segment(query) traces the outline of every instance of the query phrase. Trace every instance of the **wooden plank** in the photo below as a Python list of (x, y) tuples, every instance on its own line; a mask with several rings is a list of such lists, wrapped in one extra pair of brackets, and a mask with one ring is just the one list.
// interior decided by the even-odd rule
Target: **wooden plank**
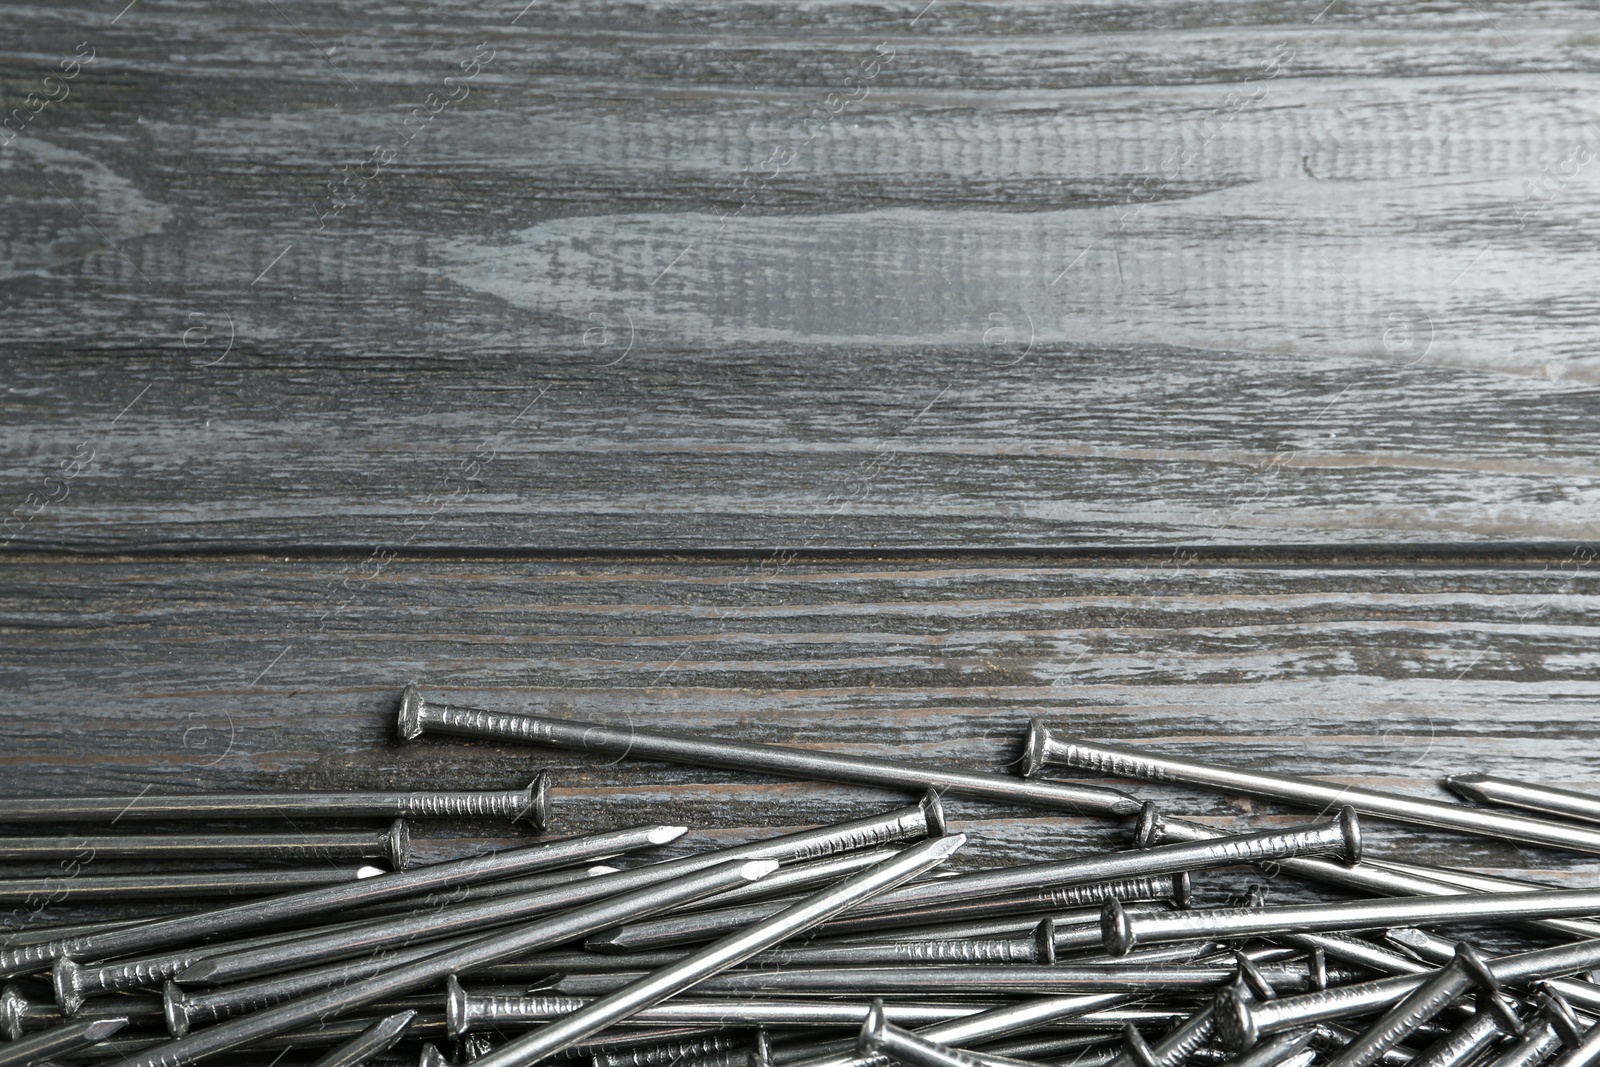
[[(379, 16), (335, 7), (29, 9), (0, 87), (19, 102), (87, 44), (70, 90), (0, 148), (0, 272), (7, 284), (0, 488), (8, 547), (290, 546), (585, 549), (599, 547), (1317, 544), (1593, 538), (1596, 304), (1583, 234), (1594, 228), (1591, 45), (1600, 17), (1581, 4), (1157, 5), (1104, 1), (1074, 5), (679, 4), (387, 5)], [(432, 92), (457, 98), (429, 121), (410, 117)]]
[[(1029, 565), (792, 564), (774, 573), (736, 565), (394, 561), (370, 574), (345, 561), (231, 562), (14, 563), (0, 571), (0, 682), (8, 694), (7, 738), (0, 774), (18, 792), (446, 785), (462, 788), (517, 785), (539, 766), (556, 769), (556, 830), (573, 831), (648, 821), (682, 822), (723, 841), (747, 837), (776, 820), (787, 826), (834, 821), (895, 802), (894, 794), (451, 739), (392, 740), (397, 689), (408, 679), (463, 703), (988, 768), (1008, 766), (1032, 714), (1088, 736), (1132, 738), (1208, 759), (1310, 773), (1438, 797), (1437, 776), (1467, 770), (1600, 785), (1593, 646), (1596, 576), (1525, 568), (1110, 567)], [(952, 819), (976, 831), (967, 865), (1042, 858), (1125, 840), (1109, 821), (950, 800)], [(1372, 852), (1493, 868), (1553, 870), (1567, 882), (1589, 878), (1593, 860), (1371, 823)], [(1135, 784), (1175, 813), (1276, 826), (1306, 816), (1269, 803)], [(423, 828), (424, 838), (470, 831), (473, 827)]]

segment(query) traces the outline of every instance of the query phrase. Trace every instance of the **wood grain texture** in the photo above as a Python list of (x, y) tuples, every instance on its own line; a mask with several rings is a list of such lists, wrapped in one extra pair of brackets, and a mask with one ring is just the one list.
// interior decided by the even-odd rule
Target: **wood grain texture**
[[(407, 679), (461, 703), (986, 768), (1014, 762), (1030, 715), (1089, 736), (1138, 739), (1217, 761), (1314, 773), (1442, 798), (1438, 775), (1470, 769), (1596, 785), (1595, 575), (1533, 568), (1128, 567), (900, 564), (751, 566), (699, 564), (393, 562), (372, 574), (335, 561), (207, 563), (14, 564), (0, 572), (8, 746), (0, 771), (19, 792), (136, 792), (142, 789), (446, 786), (509, 786), (543, 765), (556, 769), (553, 830), (567, 832), (639, 822), (685, 822), (700, 841), (746, 838), (763, 826), (831, 822), (896, 802), (893, 793), (451, 739), (393, 740), (397, 690)], [(1113, 822), (950, 800), (952, 820), (977, 832), (962, 861), (970, 865), (1043, 858), (1125, 840)], [(1592, 881), (1593, 860), (1371, 823), (1372, 853), (1498, 868), (1549, 869), (1567, 883)], [(1133, 791), (1224, 825), (1277, 825), (1306, 815), (1261, 802), (1135, 783)], [(443, 838), (484, 828), (447, 824), (418, 833)]]
[(1593, 154), (1599, 16), (1583, 4), (817, 3), (788, 8), (742, 3), (183, 5), (141, 1), (121, 14), (84, 3), (25, 9), (15, 22), (0, 92), (17, 106), (76, 54), (87, 55), (63, 97), (0, 138), (0, 269), (7, 326), (0, 475), (8, 547), (658, 548), (1584, 541), (1594, 537), (1596, 431)]

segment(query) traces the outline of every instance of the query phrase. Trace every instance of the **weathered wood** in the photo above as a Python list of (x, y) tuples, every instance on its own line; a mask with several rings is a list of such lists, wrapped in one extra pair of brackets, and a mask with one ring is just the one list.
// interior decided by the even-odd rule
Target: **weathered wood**
[[(1093, 736), (1161, 740), (1186, 753), (1446, 796), (1434, 779), (1461, 769), (1600, 783), (1591, 656), (1599, 581), (1593, 573), (1506, 567), (1387, 568), (874, 564), (781, 566), (577, 562), (391, 562), (374, 573), (340, 561), (14, 564), (0, 571), (9, 749), (0, 762), (8, 786), (25, 792), (274, 787), (507, 786), (543, 765), (556, 769), (552, 829), (565, 832), (651, 820), (680, 821), (719, 838), (750, 836), (758, 826), (831, 821), (895, 801), (893, 793), (645, 763), (612, 763), (571, 753), (447, 739), (392, 740), (397, 688), (408, 679), (464, 703), (987, 767), (1015, 760), (1029, 715)], [(1035, 858), (1124, 840), (1113, 823), (950, 800), (952, 819), (980, 829), (965, 863)], [(1372, 823), (1373, 851), (1459, 864), (1559, 869), (1571, 881), (1590, 877), (1588, 860)], [(1133, 791), (1227, 825), (1244, 812), (1286, 823), (1305, 814), (1249, 800), (1135, 783)]]
[(0, 491), (8, 546), (604, 547), (1262, 544), (1594, 538), (1597, 307), (1584, 234), (1594, 229), (1593, 10), (1576, 3), (1214, 4), (728, 4), (652, 2), (340, 7), (39, 7), (14, 18), (0, 89), (12, 107), (87, 50), (65, 98), (42, 109), (0, 148), (0, 270), (7, 287)]

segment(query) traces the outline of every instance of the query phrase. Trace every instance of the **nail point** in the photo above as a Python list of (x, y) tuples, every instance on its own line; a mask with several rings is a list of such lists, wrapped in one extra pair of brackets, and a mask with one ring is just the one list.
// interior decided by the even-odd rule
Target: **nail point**
[(752, 860), (745, 863), (741, 869), (741, 874), (749, 881), (757, 881), (773, 873), (781, 866), (777, 860)]
[(648, 841), (653, 845), (663, 845), (676, 840), (688, 832), (688, 826), (675, 826), (667, 825), (655, 828), (648, 835)]

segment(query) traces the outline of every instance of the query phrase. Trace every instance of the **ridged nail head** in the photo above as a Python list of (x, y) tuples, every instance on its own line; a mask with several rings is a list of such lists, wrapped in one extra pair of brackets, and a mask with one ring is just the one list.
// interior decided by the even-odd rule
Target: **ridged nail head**
[(421, 719), (424, 700), (416, 684), (411, 682), (403, 689), (398, 711), (397, 728), (398, 737), (402, 741), (411, 741), (421, 736), (423, 732)]
[(1036, 776), (1045, 764), (1045, 757), (1049, 739), (1048, 730), (1040, 718), (1032, 718), (1030, 722), (1022, 759), (1022, 776), (1030, 778)]
[(395, 871), (406, 870), (410, 863), (411, 839), (409, 827), (405, 819), (397, 817), (391, 825), (384, 842), (387, 852), (387, 859)]
[(57, 1003), (66, 1015), (76, 1014), (82, 1008), (84, 1003), (82, 974), (84, 969), (69, 957), (59, 957), (51, 968), (51, 983)]
[(176, 982), (169, 980), (163, 986), (163, 1012), (169, 1033), (175, 1038), (182, 1038), (190, 1032), (191, 1026), (186, 995)]
[(513, 822), (524, 821), (538, 830), (543, 830), (548, 824), (550, 797), (550, 776), (548, 771), (542, 769), (524, 791), (524, 801), (521, 807), (513, 816)]

